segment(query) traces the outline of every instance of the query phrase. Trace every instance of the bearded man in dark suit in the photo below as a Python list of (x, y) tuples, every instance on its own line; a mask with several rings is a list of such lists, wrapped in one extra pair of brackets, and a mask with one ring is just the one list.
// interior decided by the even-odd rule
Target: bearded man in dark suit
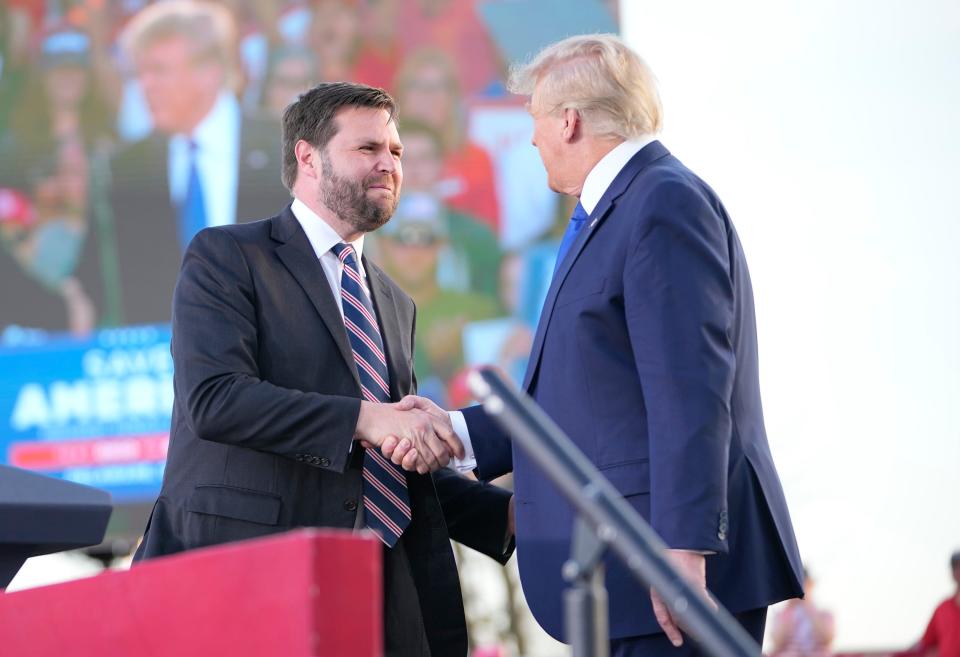
[[(413, 357), (415, 307), (411, 299), (363, 254), (364, 235), (385, 223), (395, 211), (402, 180), (394, 101), (383, 90), (347, 83), (328, 83), (304, 93), (284, 114), (283, 178), (295, 201), (270, 220), (201, 229), (187, 249), (174, 295), (172, 348), (175, 367), (175, 397), (168, 459), (162, 489), (138, 553), (140, 559), (307, 526), (373, 530), (383, 541), (386, 653), (393, 656), (465, 655), (468, 646), (457, 570), (449, 542), (451, 537), (503, 562), (510, 554), (509, 492), (464, 478), (445, 467), (453, 456), (464, 457), (462, 443), (446, 425), (420, 410), (400, 411), (393, 403), (416, 391)], [(414, 444), (400, 468), (388, 462), (376, 449), (391, 434)]]

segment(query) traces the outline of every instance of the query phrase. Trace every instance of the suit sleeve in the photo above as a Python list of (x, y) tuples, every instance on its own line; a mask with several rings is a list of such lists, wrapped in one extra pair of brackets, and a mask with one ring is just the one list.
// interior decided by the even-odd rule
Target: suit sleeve
[(480, 405), (461, 409), (469, 432), (469, 438), (474, 450), (477, 466), (475, 471), (479, 479), (488, 481), (513, 471), (512, 446), (508, 435), (494, 422)]
[(491, 484), (475, 481), (446, 468), (442, 468), (432, 474), (450, 536), (454, 540), (492, 558), (504, 565), (512, 554), (515, 544), (513, 536), (507, 538), (507, 515), (509, 502), (512, 495), (510, 491)]
[(344, 472), (359, 413), (360, 399), (326, 395), (280, 387), (260, 379), (258, 367), (258, 322), (255, 292), (243, 253), (232, 236), (225, 230), (207, 229), (198, 234), (187, 249), (174, 295), (172, 346), (176, 403), (199, 438), (269, 452), (340, 472)]
[(718, 529), (719, 519), (726, 513), (728, 456), (732, 427), (730, 402), (736, 361), (730, 337), (733, 319), (733, 288), (729, 272), (728, 238), (719, 203), (702, 189), (682, 181), (662, 183), (652, 191), (639, 211), (624, 269), (624, 304), (629, 336), (647, 410), (651, 480), (650, 523), (671, 548), (727, 552), (726, 538)]

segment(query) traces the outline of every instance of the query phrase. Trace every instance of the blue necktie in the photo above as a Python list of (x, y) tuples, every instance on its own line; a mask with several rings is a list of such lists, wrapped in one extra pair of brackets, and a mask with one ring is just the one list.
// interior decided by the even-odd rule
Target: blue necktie
[[(340, 242), (331, 249), (344, 266), (341, 281), (341, 295), (344, 320), (358, 372), (363, 397), (366, 401), (382, 403), (390, 401), (389, 377), (382, 339), (372, 304), (364, 288), (353, 246)], [(363, 470), (363, 489), (366, 526), (375, 532), (387, 546), (393, 547), (409, 523), (411, 516), (405, 472), (374, 449), (365, 450)]]
[(196, 152), (197, 148), (196, 142), (191, 140), (190, 145), (188, 186), (180, 210), (180, 236), (182, 249), (185, 250), (193, 237), (201, 230), (207, 226), (207, 222), (204, 195), (198, 171)]
[(555, 275), (568, 251), (575, 240), (584, 223), (589, 216), (579, 201), (574, 210), (567, 228), (563, 236), (558, 252), (554, 272)]

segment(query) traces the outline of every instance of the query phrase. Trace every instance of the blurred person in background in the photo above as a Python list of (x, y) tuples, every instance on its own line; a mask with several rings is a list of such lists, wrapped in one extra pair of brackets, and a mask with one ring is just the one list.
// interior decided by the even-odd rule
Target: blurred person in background
[(440, 215), (448, 233), (447, 248), (441, 256), (441, 265), (438, 273), (440, 286), (448, 289), (481, 294), (495, 299), (498, 293), (499, 271), (501, 256), (497, 239), (490, 227), (471, 215), (453, 208), (441, 197), (443, 165), (442, 142), (439, 132), (423, 122), (401, 119), (400, 130), (404, 143), (405, 198), (422, 209), (422, 213)]
[(272, 3), (277, 11), (274, 26), (278, 44), (308, 47), (310, 39), (310, 31), (312, 20), (312, 13), (309, 0), (284, 0), (279, 3)]
[(484, 222), (497, 234), (500, 225), (499, 204), (495, 183), (493, 163), (487, 151), (467, 137), (468, 118), (455, 67), (447, 54), (437, 48), (423, 47), (409, 54), (403, 63), (394, 86), (404, 118), (422, 122), (435, 129), (442, 139), (443, 167), (439, 188), (443, 198), (452, 208), (468, 213)]
[(85, 265), (100, 268), (106, 305), (113, 305), (110, 315), (125, 323), (156, 323), (170, 320), (170, 301), (183, 250), (195, 234), (204, 227), (230, 224), (271, 214), (277, 206), (289, 202), (289, 195), (278, 180), (280, 133), (278, 122), (242, 115), (237, 96), (236, 32), (230, 13), (222, 7), (208, 3), (175, 0), (149, 5), (131, 20), (122, 34), (122, 44), (133, 65), (152, 117), (154, 133), (122, 150), (112, 162), (110, 218), (113, 231), (97, 240), (97, 252), (85, 256)]
[(463, 94), (471, 98), (489, 95), (504, 95), (503, 68), (500, 57), (487, 28), (477, 12), (478, 2), (462, 0), (398, 0), (403, 3), (399, 19), (399, 26), (407, 52), (426, 45), (446, 54)]
[(29, 194), (33, 215), (29, 226), (21, 225), (14, 242), (6, 232), (5, 249), (31, 281), (10, 270), (3, 293), (7, 315), (2, 322), (83, 334), (93, 329), (98, 317), (88, 288), (98, 283), (76, 272), (85, 241), (92, 238), (96, 228), (89, 224), (90, 192), (101, 193), (105, 182), (102, 175), (91, 180), (96, 161), (103, 162), (113, 143), (112, 114), (101, 95), (91, 69), (91, 42), (87, 33), (67, 24), (47, 31), (40, 42), (36, 66), (11, 115), (11, 130), (0, 145), (0, 176), (6, 185)]
[[(0, 333), (12, 326), (53, 331), (70, 331), (76, 335), (83, 335), (91, 330), (96, 320), (96, 311), (85, 289), (75, 277), (68, 274), (59, 276), (59, 262), (65, 260), (59, 253), (61, 246), (73, 244), (75, 236), (70, 234), (66, 240), (57, 239), (59, 230), (51, 232), (41, 225), (32, 196), (16, 188), (0, 188), (0, 306)], [(50, 259), (49, 255), (53, 256), (52, 267), (42, 266)]]
[(268, 72), (270, 53), (278, 42), (276, 32), (270, 28), (277, 26), (278, 3), (267, 0), (203, 0), (225, 8), (230, 12), (237, 30), (236, 55), (239, 67), (239, 77), (237, 88), (242, 105), (246, 111), (256, 111), (263, 95), (265, 78)]
[(437, 273), (441, 254), (446, 247), (449, 235), (442, 215), (436, 213), (423, 215), (405, 194), (401, 199), (394, 218), (377, 233), (376, 249), (383, 268), (413, 300), (417, 308), (414, 361), (420, 393), (441, 404), (446, 401), (446, 385), (464, 365), (462, 338), (463, 329), (470, 321), (495, 317), (498, 313), (497, 303), (489, 297), (443, 289), (438, 283)]
[(113, 139), (113, 115), (91, 70), (94, 65), (94, 44), (87, 31), (64, 22), (48, 30), (42, 35), (36, 59), (37, 69), (29, 73), (30, 85), (14, 108), (13, 125), (19, 139), (36, 140), (30, 146), (42, 146), (44, 141), (72, 139), (82, 140), (90, 148), (99, 140)]
[(804, 572), (804, 599), (790, 599), (774, 618), (772, 626), (772, 644), (771, 653), (772, 657), (827, 657), (832, 654), (831, 648), (835, 635), (835, 621), (832, 613), (817, 606), (813, 596), (815, 581), (805, 567)]
[(286, 107), (317, 82), (316, 63), (312, 52), (303, 46), (285, 45), (274, 50), (270, 57), (270, 63), (265, 83), (264, 104), (265, 112), (279, 121)]
[(361, 37), (358, 10), (353, 0), (314, 0), (310, 34), (310, 44), (316, 56), (316, 66), (320, 81), (358, 81), (354, 72), (354, 67), (361, 44)]
[(21, 1), (0, 2), (0, 144), (8, 132), (9, 114), (27, 79), (31, 57), (31, 49), (36, 25), (42, 20), (42, 15), (37, 15), (31, 10), (42, 9), (35, 4)]
[(960, 550), (951, 554), (950, 563), (951, 574), (955, 587), (953, 594), (937, 606), (929, 622), (926, 630), (917, 647), (922, 657), (960, 657)]
[(362, 42), (354, 69), (355, 80), (371, 86), (387, 89), (391, 88), (396, 76), (400, 62), (403, 60), (403, 48), (400, 36), (400, 0), (362, 0), (360, 4), (362, 37)]

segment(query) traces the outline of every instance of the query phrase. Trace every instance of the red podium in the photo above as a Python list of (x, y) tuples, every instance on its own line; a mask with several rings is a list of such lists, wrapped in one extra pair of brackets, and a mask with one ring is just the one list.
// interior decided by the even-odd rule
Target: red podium
[(87, 579), (0, 595), (0, 655), (15, 657), (328, 657), (382, 657), (382, 586), (380, 542), (354, 534), (322, 530), (300, 530), (277, 536), (207, 548), (141, 563), (128, 571), (108, 571)]

